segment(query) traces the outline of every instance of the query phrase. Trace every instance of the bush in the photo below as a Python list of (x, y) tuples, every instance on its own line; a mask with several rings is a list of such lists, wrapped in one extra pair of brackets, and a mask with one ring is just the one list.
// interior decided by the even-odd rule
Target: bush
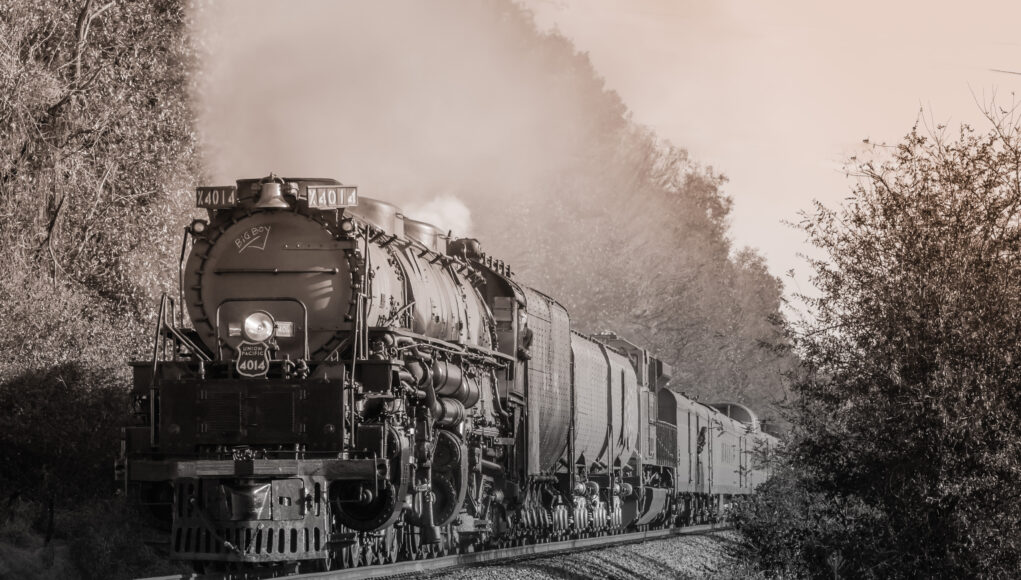
[(120, 498), (84, 501), (72, 509), (51, 511), (46, 503), (17, 498), (6, 499), (0, 507), (0, 577), (43, 578), (124, 579), (187, 572), (183, 565), (168, 562), (158, 543), (150, 545), (148, 540), (156, 539), (146, 517)]
[(79, 507), (58, 515), (56, 525), (62, 537), (66, 538), (70, 546), (70, 558), (84, 579), (101, 579), (134, 578), (188, 572), (182, 564), (168, 562), (165, 552), (145, 542), (154, 537), (147, 517), (126, 503), (123, 499), (118, 498), (85, 503)]
[[(56, 502), (58, 509), (83, 499), (108, 496), (113, 493), (112, 465), (119, 452), (120, 428), (130, 420), (128, 358), (141, 353), (148, 333), (142, 324), (131, 316), (119, 314), (75, 284), (55, 284), (20, 274), (0, 279), (0, 300), (11, 307), (4, 313), (4, 325), (10, 332), (0, 333), (0, 351), (11, 354), (0, 361), (0, 465), (0, 494), (20, 493), (28, 499)], [(20, 293), (30, 293), (36, 300), (27, 301), (18, 298)]]
[(843, 207), (834, 210), (820, 205), (801, 223), (811, 241), (827, 255), (814, 262), (817, 296), (808, 300), (812, 316), (795, 337), (804, 365), (791, 388), (798, 398), (790, 413), (794, 436), (786, 453), (787, 471), (765, 487), (755, 502), (745, 527), (768, 566), (781, 566), (788, 557), (812, 576), (833, 574), (826, 558), (839, 552), (845, 576), (887, 578), (942, 577), (1013, 577), (1021, 567), (1021, 364), (1017, 351), (1021, 334), (1021, 124), (1010, 112), (990, 116), (994, 127), (984, 135), (964, 126), (952, 139), (941, 126), (928, 135), (915, 128), (904, 140), (874, 161), (857, 162), (854, 170), (860, 181)]
[(790, 468), (783, 468), (757, 490), (757, 494), (737, 505), (733, 515), (734, 524), (748, 539), (755, 561), (761, 569), (781, 578), (798, 578), (821, 575), (827, 571), (845, 572), (850, 567), (845, 565), (848, 555), (863, 551), (880, 552), (884, 542), (882, 514), (857, 498), (832, 495), (812, 490), (812, 484), (799, 472)]
[(119, 453), (119, 429), (128, 419), (128, 403), (125, 388), (104, 383), (106, 377), (98, 376), (79, 363), (66, 363), (50, 369), (34, 369), (0, 384), (0, 461), (5, 467), (0, 473), (0, 489), (9, 493), (19, 492), (27, 497), (40, 500), (55, 499), (61, 507), (83, 499), (108, 496), (113, 492), (113, 461)]

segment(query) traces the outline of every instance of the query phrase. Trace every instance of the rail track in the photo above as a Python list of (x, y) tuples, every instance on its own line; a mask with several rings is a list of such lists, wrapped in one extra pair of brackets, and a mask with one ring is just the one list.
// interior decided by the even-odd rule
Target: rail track
[(304, 573), (288, 575), (279, 569), (236, 572), (225, 574), (181, 574), (146, 578), (141, 580), (251, 580), (274, 577), (286, 577), (290, 579), (345, 580), (380, 578), (422, 573), (431, 573), (447, 569), (493, 564), (503, 561), (588, 550), (602, 546), (613, 546), (636, 543), (675, 536), (699, 534), (729, 529), (728, 525), (714, 524), (705, 524), (676, 528), (653, 530), (624, 534), (583, 538), (554, 542), (531, 544), (425, 559), (399, 562), (392, 564), (367, 566), (323, 572)]

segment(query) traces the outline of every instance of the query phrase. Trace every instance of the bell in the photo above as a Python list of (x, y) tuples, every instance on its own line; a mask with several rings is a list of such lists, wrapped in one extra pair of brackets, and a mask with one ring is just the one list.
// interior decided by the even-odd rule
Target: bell
[(282, 194), (281, 184), (276, 182), (261, 183), (260, 197), (254, 207), (259, 208), (270, 208), (289, 209), (290, 207)]

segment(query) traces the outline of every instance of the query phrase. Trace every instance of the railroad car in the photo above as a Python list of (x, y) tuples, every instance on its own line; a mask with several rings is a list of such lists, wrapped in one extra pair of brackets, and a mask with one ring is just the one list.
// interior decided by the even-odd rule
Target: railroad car
[(279, 565), (302, 570), (357, 566), (461, 551), (715, 521), (732, 498), (750, 493), (768, 474), (768, 464), (756, 461), (754, 451), (775, 445), (749, 409), (737, 404), (704, 405), (669, 389), (670, 367), (646, 350), (610, 332), (589, 336), (574, 331), (567, 310), (550, 296), (517, 281), (508, 265), (483, 252), (477, 239), (453, 239), (434, 226), (405, 217), (395, 205), (359, 196), (357, 188), (329, 179), (269, 177), (218, 187), (198, 187), (195, 202), (209, 214), (186, 227), (177, 296), (162, 297), (151, 358), (134, 363), (134, 401), (139, 423), (126, 429), (117, 475), (128, 496), (165, 520), (172, 556), (207, 570)]

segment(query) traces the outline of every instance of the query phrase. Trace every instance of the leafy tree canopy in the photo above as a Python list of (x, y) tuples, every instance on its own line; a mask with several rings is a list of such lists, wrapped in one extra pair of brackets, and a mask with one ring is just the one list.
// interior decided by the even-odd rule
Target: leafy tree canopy
[[(941, 125), (930, 130), (916, 126), (897, 146), (879, 149), (876, 159), (852, 162), (859, 183), (839, 209), (817, 205), (801, 223), (811, 242), (827, 255), (814, 262), (818, 298), (809, 300), (815, 318), (799, 330), (797, 344), (805, 362), (804, 373), (793, 385), (799, 401), (791, 418), (796, 428), (788, 459), (805, 492), (828, 506), (812, 525), (791, 522), (759, 537), (763, 546), (792, 535), (802, 538), (803, 557), (815, 574), (830, 574), (826, 559), (840, 552), (846, 574), (867, 577), (941, 577), (1012, 576), (1021, 567), (1021, 496), (1021, 375), (1017, 353), (1021, 338), (1021, 126), (1016, 111), (990, 113), (991, 128), (984, 133), (965, 126), (954, 134)], [(760, 506), (777, 505), (767, 492)]]

